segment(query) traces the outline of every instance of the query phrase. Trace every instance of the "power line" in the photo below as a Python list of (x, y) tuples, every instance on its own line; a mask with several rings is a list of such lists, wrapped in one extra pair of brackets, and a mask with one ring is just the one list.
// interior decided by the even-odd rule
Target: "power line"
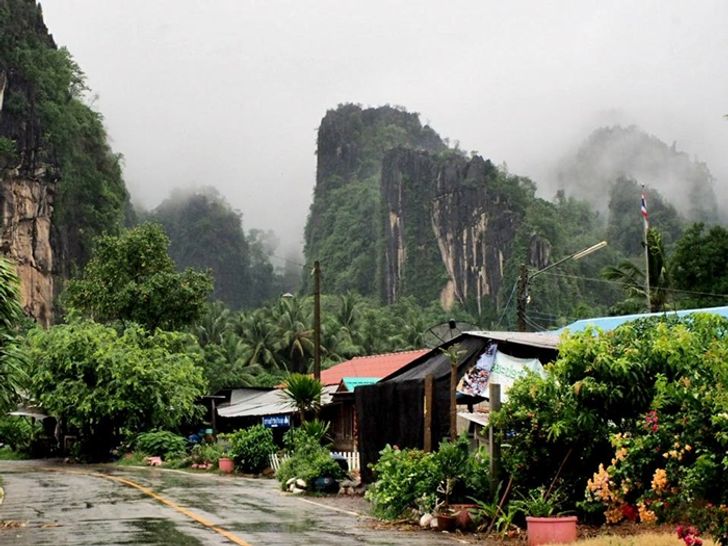
[(517, 287), (518, 281), (516, 281), (513, 286), (513, 288), (508, 299), (501, 316), (496, 324), (496, 327), (499, 327), (507, 312), (510, 304), (515, 293)]
[[(574, 275), (559, 273), (553, 273), (547, 272), (545, 275), (575, 279), (587, 281), (598, 282), (617, 285), (625, 287), (631, 287), (632, 285), (621, 281)], [(728, 299), (728, 294), (723, 294), (695, 291), (663, 287), (657, 288), (666, 292), (681, 293), (726, 298)]]

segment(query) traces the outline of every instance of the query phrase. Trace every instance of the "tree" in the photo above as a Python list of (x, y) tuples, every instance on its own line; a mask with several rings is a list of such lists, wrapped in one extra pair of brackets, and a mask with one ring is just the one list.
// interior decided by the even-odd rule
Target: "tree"
[(16, 333), (18, 324), (22, 316), (22, 310), (19, 302), (18, 287), (18, 279), (13, 267), (4, 259), (0, 257), (0, 414), (10, 409), (17, 400), (19, 384), (22, 378), (22, 355), (18, 347), (17, 337)]
[(698, 223), (689, 227), (677, 244), (670, 261), (670, 271), (676, 289), (686, 291), (679, 294), (680, 304), (690, 307), (702, 307), (726, 304), (728, 289), (728, 230), (717, 225), (708, 229), (704, 224)]
[(321, 398), (323, 391), (323, 387), (320, 381), (308, 375), (295, 373), (289, 375), (286, 381), (286, 385), (283, 392), (289, 400), (291, 405), (299, 412), (301, 422), (305, 422), (307, 413), (317, 412), (321, 404)]
[(193, 322), (203, 314), (206, 298), (213, 288), (209, 274), (188, 269), (180, 273), (176, 272), (174, 263), (167, 252), (169, 241), (160, 225), (145, 224), (122, 233), (119, 237), (107, 236), (99, 238), (92, 258), (84, 269), (81, 278), (69, 283), (65, 301), (68, 310), (100, 322), (136, 322), (151, 331), (156, 328), (175, 329)]
[[(650, 228), (647, 233), (650, 291), (650, 307), (649, 312), (657, 312), (664, 311), (668, 303), (670, 292), (670, 279), (667, 267), (667, 259), (662, 239), (661, 233), (654, 229)], [(621, 283), (628, 298), (614, 306), (613, 310), (618, 313), (633, 313), (645, 311), (646, 296), (645, 277), (644, 269), (639, 268), (633, 261), (625, 260), (618, 265), (606, 267), (602, 272), (603, 278)]]
[(29, 359), (29, 392), (50, 415), (57, 417), (64, 426), (79, 429), (83, 454), (93, 459), (104, 459), (118, 443), (123, 430), (130, 432), (145, 430), (155, 427), (172, 428), (197, 414), (196, 400), (206, 392), (199, 349), (193, 338), (187, 334), (158, 331), (151, 336), (139, 326), (133, 326), (120, 333), (112, 327), (90, 322), (54, 326), (48, 330), (36, 329), (30, 332), (27, 340)]

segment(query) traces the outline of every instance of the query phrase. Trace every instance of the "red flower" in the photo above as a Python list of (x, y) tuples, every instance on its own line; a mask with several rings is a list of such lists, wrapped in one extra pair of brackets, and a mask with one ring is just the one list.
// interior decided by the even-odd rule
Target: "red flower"
[(637, 509), (634, 505), (625, 504), (622, 508), (622, 514), (624, 518), (628, 520), (633, 522), (637, 520), (639, 514)]

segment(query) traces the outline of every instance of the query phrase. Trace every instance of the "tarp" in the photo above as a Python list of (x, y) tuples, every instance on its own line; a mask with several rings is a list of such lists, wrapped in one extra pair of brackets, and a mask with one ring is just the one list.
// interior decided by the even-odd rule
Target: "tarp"
[(719, 307), (704, 308), (654, 313), (637, 314), (609, 317), (598, 317), (579, 320), (568, 325), (554, 332), (559, 333), (567, 330), (573, 333), (582, 331), (589, 326), (597, 327), (604, 331), (612, 330), (625, 323), (639, 319), (659, 317), (660, 318), (668, 318), (683, 317), (698, 313), (704, 313), (715, 314), (723, 317), (728, 318), (728, 306), (723, 306)]
[(498, 351), (495, 357), (495, 362), (490, 374), (489, 383), (499, 384), (501, 387), (501, 399), (504, 403), (508, 399), (507, 392), (513, 384), (515, 380), (526, 375), (531, 371), (543, 377), (545, 374), (544, 368), (540, 361), (536, 358), (518, 358), (504, 354)]

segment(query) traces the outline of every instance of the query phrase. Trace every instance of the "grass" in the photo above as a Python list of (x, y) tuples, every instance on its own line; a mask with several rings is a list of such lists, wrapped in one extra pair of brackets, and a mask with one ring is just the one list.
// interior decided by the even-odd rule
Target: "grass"
[[(573, 544), (583, 546), (684, 546), (684, 542), (676, 537), (676, 533), (658, 533), (654, 532), (628, 536), (611, 535), (579, 540)], [(702, 536), (704, 546), (717, 546), (715, 542)]]
[(29, 458), (23, 453), (14, 451), (9, 446), (0, 447), (0, 460), (25, 460)]

